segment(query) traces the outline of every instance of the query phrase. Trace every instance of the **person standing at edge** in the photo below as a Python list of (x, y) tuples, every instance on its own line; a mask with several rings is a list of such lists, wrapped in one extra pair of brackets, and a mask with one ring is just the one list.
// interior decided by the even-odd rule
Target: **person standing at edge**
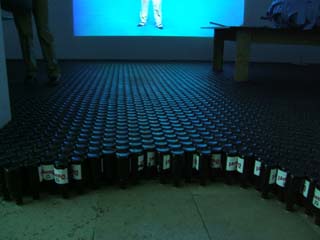
[(26, 73), (25, 84), (36, 83), (37, 66), (37, 62), (35, 54), (33, 38), (32, 17), (34, 18), (35, 23), (37, 32), (43, 55), (47, 63), (47, 67), (48, 75), (49, 79), (48, 84), (52, 86), (57, 85), (60, 81), (61, 74), (59, 66), (55, 55), (54, 44), (54, 40), (52, 35), (49, 30), (48, 11), (48, 0), (32, 0), (32, 7), (31, 11), (25, 11), (22, 9), (12, 9), (12, 13), (14, 18), (15, 24), (18, 31), (24, 62), (26, 66)]
[[(152, 0), (153, 4), (154, 18), (156, 23), (156, 27), (159, 29), (163, 29), (162, 20), (162, 0)], [(149, 4), (150, 0), (141, 0), (140, 20), (140, 22), (138, 25), (138, 27), (142, 27), (146, 25), (147, 20), (148, 16)]]

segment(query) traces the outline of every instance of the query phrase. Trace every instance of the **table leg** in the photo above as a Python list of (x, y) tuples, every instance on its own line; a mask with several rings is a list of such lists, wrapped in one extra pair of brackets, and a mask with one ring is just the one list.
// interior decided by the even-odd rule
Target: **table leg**
[(236, 37), (236, 56), (235, 69), (235, 73), (234, 77), (235, 81), (247, 81), (248, 79), (249, 58), (250, 54), (250, 50), (251, 36), (249, 32), (243, 31), (238, 31)]
[(216, 71), (222, 71), (223, 69), (223, 63), (224, 45), (224, 40), (221, 33), (219, 31), (215, 30), (214, 42), (213, 53), (213, 70)]

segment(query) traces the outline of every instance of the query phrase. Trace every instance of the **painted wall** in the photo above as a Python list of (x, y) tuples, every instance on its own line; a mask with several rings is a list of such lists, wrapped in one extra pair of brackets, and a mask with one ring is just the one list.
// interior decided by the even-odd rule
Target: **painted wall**
[[(212, 38), (183, 38), (163, 37), (159, 38), (153, 37), (73, 37), (72, 10), (72, 0), (49, 0), (50, 4), (50, 25), (56, 41), (57, 56), (61, 59), (100, 59), (125, 60), (211, 60), (212, 54)], [(252, 45), (251, 60), (261, 62), (283, 62), (306, 63), (316, 63), (320, 62), (320, 47), (273, 45), (264, 44), (262, 45)], [(267, 21), (260, 20), (260, 16), (264, 15), (267, 8), (272, 0), (247, 0), (245, 8), (245, 25), (258, 26), (270, 25)], [(6, 51), (8, 59), (16, 59), (21, 57), (20, 50), (15, 27), (12, 21), (4, 23), (4, 31), (6, 42)], [(234, 43), (231, 42), (226, 44), (225, 53), (225, 60), (234, 60), (235, 50)], [(39, 48), (38, 49), (38, 55), (41, 56)]]
[[(3, 32), (2, 23), (0, 20), (0, 128), (2, 128), (11, 118), (10, 105), (8, 88), (8, 84), (6, 67), (4, 46), (3, 37)], [(0, 11), (0, 19), (2, 18), (1, 13)]]

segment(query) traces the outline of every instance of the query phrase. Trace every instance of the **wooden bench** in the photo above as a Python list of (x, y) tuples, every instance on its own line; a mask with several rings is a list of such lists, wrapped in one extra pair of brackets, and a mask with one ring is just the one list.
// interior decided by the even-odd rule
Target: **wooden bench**
[(214, 28), (214, 42), (213, 65), (213, 69), (216, 71), (223, 71), (223, 64), (224, 42), (227, 41), (236, 41), (236, 48), (235, 71), (234, 77), (235, 81), (248, 81), (248, 72), (251, 43), (261, 43), (284, 44), (313, 45), (320, 45), (320, 30), (279, 29), (262, 27), (228, 27), (224, 28)]

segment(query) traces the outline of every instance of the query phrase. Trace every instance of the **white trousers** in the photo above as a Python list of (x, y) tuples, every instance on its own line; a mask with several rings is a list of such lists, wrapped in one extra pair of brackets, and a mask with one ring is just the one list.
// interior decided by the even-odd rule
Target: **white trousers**
[[(154, 18), (157, 26), (162, 26), (162, 13), (161, 4), (162, 0), (152, 0), (153, 6)], [(141, 5), (140, 18), (140, 22), (144, 24), (147, 22), (148, 15), (149, 5), (150, 0), (141, 0)]]

